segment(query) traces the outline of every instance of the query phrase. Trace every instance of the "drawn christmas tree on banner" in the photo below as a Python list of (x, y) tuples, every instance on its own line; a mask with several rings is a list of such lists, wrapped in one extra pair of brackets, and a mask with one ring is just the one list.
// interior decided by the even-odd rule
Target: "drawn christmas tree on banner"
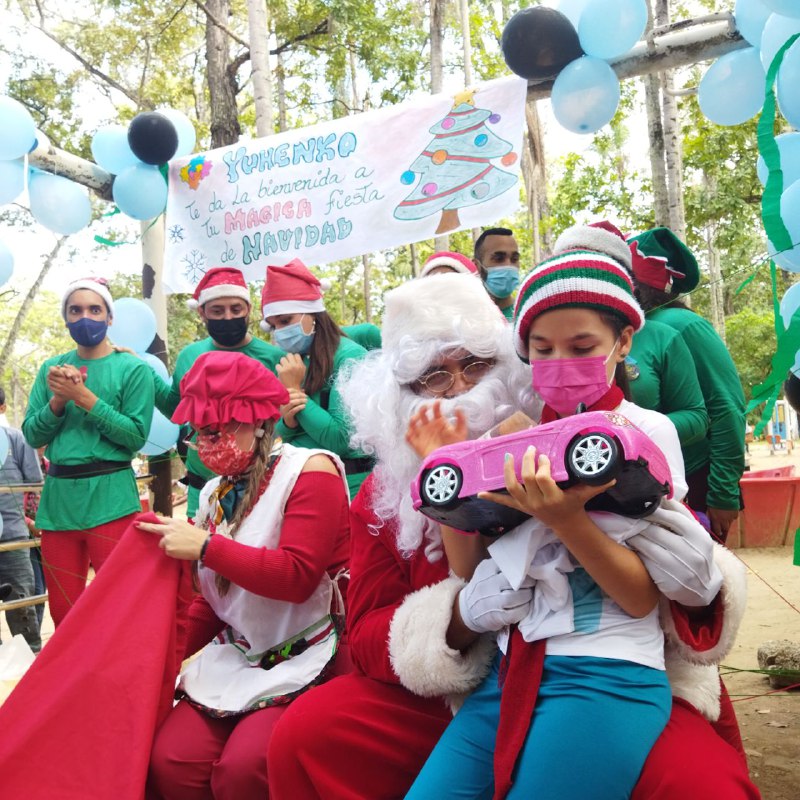
[(442, 211), (436, 234), (442, 234), (460, 227), (458, 209), (485, 202), (501, 194), (517, 183), (518, 177), (495, 166), (491, 162), (499, 158), (502, 166), (511, 166), (518, 160), (511, 144), (498, 136), (488, 127), (501, 121), (500, 115), (474, 106), (473, 91), (456, 94), (454, 106), (446, 117), (429, 129), (434, 138), (420, 155), (401, 176), (401, 183), (411, 185), (418, 179), (417, 187), (395, 208), (394, 217), (401, 220), (418, 220)]

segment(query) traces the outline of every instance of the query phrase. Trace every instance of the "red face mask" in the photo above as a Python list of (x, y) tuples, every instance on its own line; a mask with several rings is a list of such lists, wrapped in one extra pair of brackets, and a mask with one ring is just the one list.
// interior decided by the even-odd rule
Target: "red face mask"
[(252, 464), (255, 454), (253, 449), (245, 451), (238, 446), (234, 432), (221, 432), (213, 435), (198, 435), (196, 444), (198, 456), (203, 464), (216, 474), (228, 477), (234, 477), (242, 475)]

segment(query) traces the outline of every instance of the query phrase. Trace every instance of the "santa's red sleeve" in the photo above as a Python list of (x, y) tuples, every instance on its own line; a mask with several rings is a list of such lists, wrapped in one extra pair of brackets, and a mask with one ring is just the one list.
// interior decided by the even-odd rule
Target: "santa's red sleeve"
[(492, 637), (482, 637), (464, 653), (448, 647), (446, 637), (454, 600), (464, 582), (451, 576), (444, 555), (437, 561), (429, 561), (421, 545), (408, 559), (397, 551), (394, 522), (381, 524), (371, 510), (371, 495), (374, 485), (372, 476), (362, 488), (351, 507), (351, 581), (349, 590), (350, 636), (351, 651), (356, 665), (365, 675), (390, 683), (399, 683), (415, 694), (427, 697), (461, 695), (474, 689), (488, 672), (495, 646)]
[[(154, 731), (172, 707), (175, 682), (185, 647), (185, 613), (192, 594), (189, 562), (169, 558), (159, 547), (160, 537), (137, 529), (132, 522), (99, 573), (80, 598), (0, 710), (0, 781), (3, 797), (33, 800), (142, 800)], [(140, 515), (138, 520), (158, 522), (154, 514)], [(33, 767), (40, 753), (41, 767)]]

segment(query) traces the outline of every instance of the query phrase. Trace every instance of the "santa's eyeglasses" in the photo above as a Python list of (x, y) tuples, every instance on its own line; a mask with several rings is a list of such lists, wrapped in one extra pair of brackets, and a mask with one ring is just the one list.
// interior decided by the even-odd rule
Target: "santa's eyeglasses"
[(432, 394), (444, 394), (450, 390), (454, 384), (458, 375), (462, 376), (465, 382), (471, 385), (475, 385), (487, 375), (495, 365), (494, 360), (479, 360), (468, 363), (460, 370), (452, 371), (439, 369), (422, 376), (414, 382), (414, 387), (418, 390), (423, 388)]

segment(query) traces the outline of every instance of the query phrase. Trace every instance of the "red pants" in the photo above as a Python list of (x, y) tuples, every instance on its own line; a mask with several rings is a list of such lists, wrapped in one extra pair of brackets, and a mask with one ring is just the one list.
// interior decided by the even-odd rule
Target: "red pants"
[[(151, 755), (147, 800), (261, 800), (270, 797), (267, 779), (267, 749), (277, 722), (296, 702), (325, 688), (326, 684), (310, 690), (288, 705), (275, 706), (234, 717), (215, 719), (194, 708), (185, 700), (178, 703), (156, 734)], [(331, 675), (343, 676), (352, 668), (347, 644), (342, 643), (338, 651)]]
[(136, 515), (134, 513), (86, 530), (42, 531), (41, 551), (43, 568), (48, 589), (48, 599), (50, 614), (55, 625), (59, 625), (85, 589), (90, 563), (95, 572), (101, 568), (121, 537)]
[[(451, 717), (441, 699), (423, 699), (398, 686), (386, 684), (358, 675), (347, 675), (314, 690), (293, 703), (274, 730), (267, 757), (271, 800), (398, 800), (404, 796)], [(698, 798), (723, 798), (727, 800), (756, 800), (761, 796), (750, 781), (742, 759), (691, 706), (676, 699), (668, 725), (651, 752), (631, 800), (694, 800)]]

